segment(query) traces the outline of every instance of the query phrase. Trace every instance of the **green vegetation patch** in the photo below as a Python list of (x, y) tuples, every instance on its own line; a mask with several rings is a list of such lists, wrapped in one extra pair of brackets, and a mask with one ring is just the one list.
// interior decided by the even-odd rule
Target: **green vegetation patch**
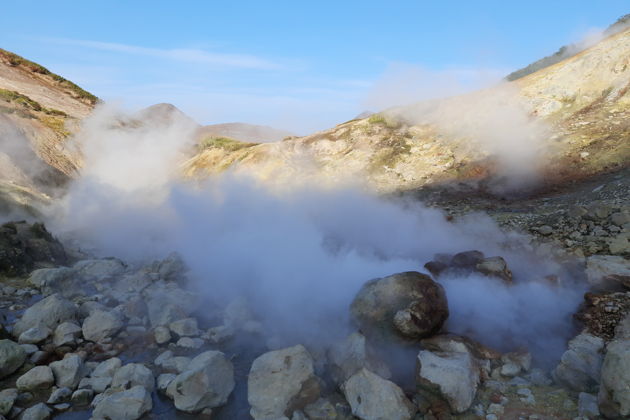
[(400, 122), (388, 116), (381, 114), (374, 114), (368, 118), (368, 123), (376, 125), (383, 125), (391, 129), (399, 128), (402, 124)]
[(95, 105), (99, 100), (96, 96), (86, 91), (74, 83), (56, 74), (51, 72), (46, 68), (9, 51), (0, 48), (0, 57), (3, 57), (11, 66), (24, 68), (34, 73), (45, 75), (50, 77), (61, 86), (68, 89), (72, 92), (74, 97), (79, 99), (84, 100), (93, 105)]
[[(62, 111), (54, 109), (44, 107), (36, 101), (18, 92), (4, 89), (0, 89), (0, 100), (1, 100), (19, 105), (26, 110), (30, 110), (44, 113), (50, 115), (63, 117), (67, 117), (66, 113)], [(29, 113), (29, 118), (33, 118), (32, 114)]]
[(233, 139), (226, 137), (217, 137), (213, 136), (204, 139), (200, 141), (199, 146), (201, 150), (209, 148), (215, 148), (222, 149), (229, 152), (234, 152), (246, 148), (252, 147), (257, 145), (260, 143), (255, 143), (243, 142)]
[(71, 133), (66, 129), (65, 124), (65, 119), (60, 117), (50, 116), (46, 116), (41, 119), (41, 122), (61, 136), (64, 137), (68, 137)]

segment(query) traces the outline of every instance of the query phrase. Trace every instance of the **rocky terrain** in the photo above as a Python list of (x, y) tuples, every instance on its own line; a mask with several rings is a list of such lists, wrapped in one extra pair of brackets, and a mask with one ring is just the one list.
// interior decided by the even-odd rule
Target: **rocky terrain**
[[(413, 261), (415, 269), (364, 280), (343, 309), (343, 337), (313, 333), (313, 339), (288, 343), (276, 336), (250, 297), (239, 296), (224, 300), (202, 293), (184, 258), (176, 253), (157, 261), (104, 258), (70, 241), (61, 241), (40, 222), (11, 221), (0, 226), (0, 420), (86, 419), (119, 420), (147, 419), (364, 420), (457, 419), (514, 420), (630, 418), (630, 127), (628, 116), (630, 77), (630, 30), (620, 29), (592, 47), (507, 85), (452, 98), (372, 114), (305, 137), (289, 137), (274, 143), (260, 143), (262, 134), (234, 134), (233, 127), (200, 127), (170, 104), (158, 104), (113, 123), (134, 129), (150, 123), (166, 127), (183, 120), (197, 140), (182, 170), (190, 181), (229, 171), (248, 173), (271, 185), (315, 182), (324, 185), (361, 184), (395, 202), (419, 201), (442, 211), (445, 220), (455, 223), (477, 212), (490, 216), (504, 232), (519, 235), (519, 246), (562, 267), (564, 274), (540, 273), (524, 263), (508, 264), (508, 247), (501, 256), (468, 249)], [(0, 213), (34, 219), (83, 168), (83, 153), (69, 142), (98, 100), (72, 83), (19, 56), (0, 49)], [(585, 291), (562, 331), (550, 331), (568, 339), (557, 356), (543, 362), (533, 343), (515, 344), (508, 335), (495, 348), (473, 332), (457, 334), (446, 284), (452, 278), (487, 281), (498, 291), (523, 287)], [(501, 151), (477, 129), (488, 123), (502, 136), (532, 130), (537, 160), (535, 189), (528, 182), (502, 190), (508, 176)], [(527, 112), (505, 115), (509, 128), (481, 118), (515, 102)], [(535, 301), (524, 306), (535, 312)], [(323, 318), (321, 331), (330, 327)]]

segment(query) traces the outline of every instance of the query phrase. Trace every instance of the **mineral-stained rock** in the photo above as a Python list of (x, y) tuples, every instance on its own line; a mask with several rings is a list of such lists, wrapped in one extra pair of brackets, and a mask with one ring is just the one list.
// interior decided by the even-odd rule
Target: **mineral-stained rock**
[(615, 333), (615, 329), (630, 310), (630, 291), (626, 292), (602, 293), (586, 293), (584, 296), (584, 301), (575, 317), (579, 320), (584, 323), (589, 333), (607, 340), (613, 339)]
[(151, 410), (153, 406), (150, 393), (146, 389), (138, 385), (127, 390), (114, 393), (101, 399), (95, 407), (93, 414), (94, 420), (135, 420), (140, 418)]
[(254, 420), (285, 417), (290, 416), (296, 410), (301, 409), (318, 399), (320, 395), (320, 389), (318, 379), (314, 373), (312, 357), (302, 345), (292, 347), (265, 353), (254, 360), (248, 378), (248, 400), (252, 408), (250, 412)]
[(481, 273), (486, 275), (500, 278), (508, 283), (512, 283), (512, 272), (508, 269), (506, 261), (500, 256), (485, 258), (476, 264), (475, 269)]
[(218, 407), (225, 404), (235, 385), (233, 366), (223, 353), (216, 351), (207, 351), (195, 357), (188, 365), (186, 370), (172, 379), (166, 388), (166, 394), (173, 399), (177, 409), (185, 412), (196, 413), (208, 408)]
[(396, 333), (405, 337), (417, 339), (436, 333), (442, 326), (448, 316), (448, 309), (446, 297), (442, 286), (435, 282), (429, 276), (416, 272), (405, 272), (370, 281), (363, 286), (352, 303), (351, 308), (352, 315), (366, 334), (371, 334), (380, 338), (386, 338)]
[(453, 413), (461, 413), (469, 409), (475, 397), (480, 378), (480, 372), (478, 364), (469, 352), (433, 352), (426, 350), (421, 350), (417, 358), (417, 383), (420, 393), (429, 397), (436, 396), (447, 401)]
[(626, 418), (630, 417), (630, 340), (622, 339), (608, 344), (601, 372), (601, 384), (598, 398), (600, 411), (606, 418)]
[(6, 340), (0, 340), (0, 379), (11, 374), (21, 367), (25, 361), (26, 357), (26, 352), (20, 345), (10, 340), (4, 339)]
[(406, 420), (411, 419), (417, 410), (413, 404), (406, 398), (403, 392), (397, 385), (392, 382), (382, 378), (366, 369), (361, 369), (347, 380), (342, 386), (342, 390), (346, 398), (352, 409), (352, 414), (364, 420)]
[(555, 381), (572, 390), (578, 392), (592, 392), (596, 390), (599, 383), (600, 373), (603, 356), (604, 341), (600, 338), (587, 333), (582, 333), (571, 340), (568, 344), (568, 348), (562, 356), (560, 362), (553, 372), (553, 376)]

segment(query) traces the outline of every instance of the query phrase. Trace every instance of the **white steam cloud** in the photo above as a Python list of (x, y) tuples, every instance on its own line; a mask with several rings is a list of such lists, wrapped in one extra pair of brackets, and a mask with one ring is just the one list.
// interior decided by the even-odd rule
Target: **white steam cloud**
[[(513, 287), (497, 286), (494, 280), (477, 277), (444, 280), (451, 313), (448, 330), (468, 333), (486, 343), (506, 347), (537, 343), (540, 356), (549, 352), (569, 329), (570, 316), (580, 299), (580, 292), (571, 284), (569, 275), (556, 262), (528, 251), (523, 237), (501, 232), (487, 216), (475, 215), (450, 224), (439, 211), (427, 208), (416, 202), (391, 202), (354, 190), (324, 190), (312, 187), (275, 193), (253, 179), (228, 173), (197, 186), (178, 179), (173, 157), (190, 146), (189, 133), (176, 122), (171, 126), (118, 124), (117, 113), (103, 108), (96, 112), (77, 139), (82, 145), (88, 165), (84, 175), (71, 188), (62, 206), (51, 215), (54, 232), (69, 232), (80, 244), (104, 256), (111, 255), (134, 261), (164, 256), (174, 250), (180, 253), (191, 270), (192, 285), (207, 302), (226, 303), (235, 297), (246, 297), (270, 333), (288, 342), (326, 342), (348, 331), (349, 304), (360, 287), (370, 279), (408, 270), (418, 270), (437, 253), (452, 253), (472, 249), (505, 257), (519, 283)], [(543, 283), (544, 275), (556, 274), (569, 286), (554, 288)]]

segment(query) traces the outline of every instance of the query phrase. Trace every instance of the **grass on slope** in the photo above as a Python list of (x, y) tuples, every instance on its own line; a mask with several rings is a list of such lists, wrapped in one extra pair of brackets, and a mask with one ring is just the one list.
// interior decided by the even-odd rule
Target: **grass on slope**
[[(0, 88), (0, 99), (6, 102), (13, 103), (19, 105), (23, 108), (28, 111), (33, 110), (31, 111), (43, 112), (48, 115), (63, 117), (68, 116), (65, 112), (55, 109), (48, 108), (44, 107), (36, 101), (32, 99), (25, 95), (19, 93), (19, 92), (3, 89)], [(33, 118), (32, 114), (30, 117)]]
[(0, 48), (0, 58), (4, 58), (11, 66), (24, 68), (32, 72), (48, 76), (51, 78), (61, 86), (70, 90), (76, 98), (86, 101), (92, 105), (94, 105), (98, 102), (98, 98), (94, 95), (86, 91), (74, 83), (56, 74), (51, 72), (46, 68), (9, 51)]
[(224, 150), (228, 152), (234, 152), (246, 148), (252, 147), (258, 145), (258, 143), (243, 142), (233, 139), (226, 137), (216, 137), (212, 136), (204, 139), (200, 141), (199, 146), (200, 150), (211, 148), (216, 148)]

